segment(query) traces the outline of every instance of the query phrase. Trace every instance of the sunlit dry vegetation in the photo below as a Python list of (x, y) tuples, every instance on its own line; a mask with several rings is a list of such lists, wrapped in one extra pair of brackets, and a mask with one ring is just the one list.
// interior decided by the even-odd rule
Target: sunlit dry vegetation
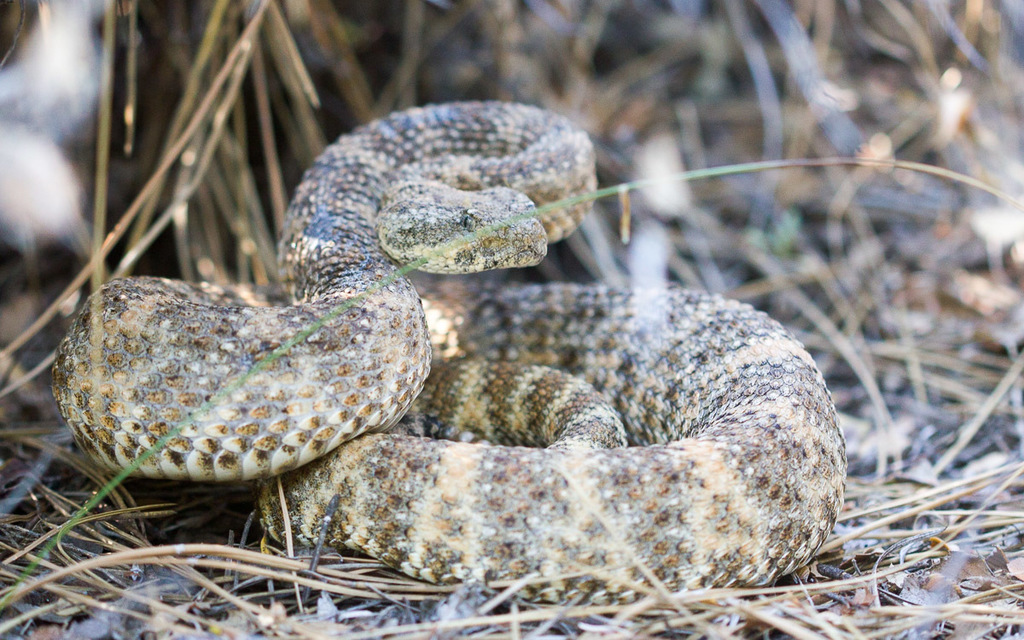
[[(1024, 633), (1024, 392), (1024, 213), (1018, 200), (1024, 192), (1024, 12), (1016, 2), (816, 2), (809, 0), (458, 1), (342, 2), (319, 0), (136, 2), (128, 0), (71, 12), (61, 3), (0, 3), (0, 49), (11, 52), (0, 71), (0, 593), (0, 635), (35, 638), (165, 637), (604, 637), (665, 636), (841, 638), (921, 637), (1002, 638)], [(131, 481), (117, 487), (54, 546), (58, 531), (110, 478), (76, 451), (49, 392), (52, 352), (83, 295), (105, 279), (129, 273), (264, 284), (276, 281), (275, 238), (292, 188), (326, 142), (358, 124), (408, 105), (481, 98), (524, 101), (566, 114), (588, 130), (596, 143), (601, 186), (662, 177), (657, 186), (599, 202), (585, 224), (526, 278), (617, 283), (662, 277), (747, 301), (785, 323), (812, 351), (832, 391), (848, 441), (850, 473), (841, 521), (815, 563), (771, 588), (652, 594), (631, 606), (537, 605), (518, 598), (516, 583), (438, 587), (414, 581), (361, 556), (326, 550), (312, 572), (309, 552), (262, 548), (248, 488)], [(937, 175), (877, 166), (798, 167), (692, 182), (671, 180), (678, 171), (754, 161), (838, 157), (922, 162), (974, 178), (994, 188), (987, 191)], [(622, 243), (621, 214), (628, 203), (632, 239)]]

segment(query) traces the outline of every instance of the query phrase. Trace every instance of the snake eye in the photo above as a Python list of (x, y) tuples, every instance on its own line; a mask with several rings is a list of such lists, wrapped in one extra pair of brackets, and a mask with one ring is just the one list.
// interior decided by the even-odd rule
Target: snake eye
[(476, 226), (475, 223), (478, 217), (475, 210), (470, 209), (465, 209), (460, 220), (460, 225), (464, 230), (469, 231), (473, 230)]

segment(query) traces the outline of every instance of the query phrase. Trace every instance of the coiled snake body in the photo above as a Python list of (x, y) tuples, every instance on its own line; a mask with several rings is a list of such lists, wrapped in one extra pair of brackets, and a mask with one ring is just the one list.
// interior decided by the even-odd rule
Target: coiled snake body
[[(409, 110), (362, 127), (331, 145), (306, 174), (292, 202), (280, 243), (281, 269), (295, 303), (275, 307), (238, 290), (149, 278), (112, 281), (88, 301), (59, 348), (53, 371), (55, 397), (81, 448), (106, 467), (123, 469), (168, 433), (168, 444), (140, 464), (139, 473), (153, 477), (228, 480), (281, 476), (295, 536), (307, 544), (315, 541), (331, 498), (341, 498), (327, 540), (362, 550), (413, 576), (442, 583), (527, 577), (526, 595), (552, 601), (578, 596), (597, 602), (629, 600), (653, 581), (671, 589), (765, 583), (809, 561), (834, 526), (843, 493), (845, 450), (830, 397), (810, 356), (780, 325), (746, 305), (682, 289), (635, 292), (580, 285), (511, 286), (440, 295), (427, 303), (435, 355), (459, 358), (436, 369), (417, 407), (493, 444), (422, 438), (423, 427), (388, 434), (420, 393), (430, 368), (431, 340), (418, 294), (394, 264), (433, 252), (432, 271), (466, 271), (536, 262), (544, 253), (543, 241), (562, 238), (587, 210), (581, 204), (538, 222), (530, 217), (442, 254), (449, 241), (502, 218), (593, 188), (593, 152), (588, 139), (565, 119), (532, 107), (495, 103), (462, 103)], [(263, 525), (276, 537), (284, 535), (276, 481), (258, 488)], [(282, 355), (267, 359), (284, 341), (326, 316), (327, 321)], [(258, 363), (263, 366), (236, 388), (227, 385)], [(587, 381), (564, 380), (566, 371)]]

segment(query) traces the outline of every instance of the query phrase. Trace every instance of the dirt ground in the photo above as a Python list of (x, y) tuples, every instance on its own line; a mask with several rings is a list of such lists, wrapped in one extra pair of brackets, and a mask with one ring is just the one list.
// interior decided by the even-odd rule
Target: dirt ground
[[(163, 638), (590, 637), (1001, 638), (1024, 637), (1024, 392), (1024, 207), (1024, 9), (1016, 2), (741, 0), (594, 0), (331, 2), (326, 0), (125, 2), (73, 12), (63, 3), (0, 3), (0, 50), (11, 52), (0, 71), (0, 633), (11, 638)], [(76, 306), (96, 283), (115, 275), (140, 274), (262, 284), (276, 280), (275, 236), (293, 187), (327, 141), (363, 122), (407, 106), (464, 99), (522, 100), (565, 114), (591, 133), (602, 187), (655, 177), (655, 186), (600, 200), (578, 233), (552, 249), (543, 265), (515, 278), (628, 284), (665, 273), (675, 282), (747, 301), (787, 325), (812, 352), (832, 392), (848, 442), (849, 472), (845, 509), (816, 562), (768, 588), (689, 591), (618, 606), (532, 604), (499, 585), (436, 586), (414, 581), (356, 554), (326, 550), (314, 574), (305, 550), (293, 559), (272, 546), (262, 550), (249, 488), (129, 480), (114, 488), (54, 545), (59, 531), (111, 478), (77, 452), (50, 395), (49, 362)], [(767, 160), (864, 159), (826, 166), (793, 166), (690, 181), (673, 179), (678, 172)], [(619, 226), (628, 207), (633, 241), (623, 244)]]

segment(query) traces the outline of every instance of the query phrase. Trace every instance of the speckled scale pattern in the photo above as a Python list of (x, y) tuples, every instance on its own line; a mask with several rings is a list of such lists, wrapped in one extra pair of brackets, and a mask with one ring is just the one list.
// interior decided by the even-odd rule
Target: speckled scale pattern
[[(488, 443), (537, 447), (601, 449), (626, 446), (627, 440), (625, 430), (618, 413), (599, 392), (581, 378), (555, 368), (478, 358), (457, 358), (436, 362), (423, 390), (414, 403), (412, 416), (425, 416), (421, 429), (428, 428), (432, 437), (450, 440), (467, 439)], [(407, 414), (404, 425), (411, 420)]]
[[(146, 476), (211, 480), (281, 477), (294, 533), (302, 544), (314, 544), (331, 498), (340, 497), (328, 543), (359, 549), (410, 575), (434, 582), (531, 578), (523, 593), (544, 600), (628, 601), (648, 589), (651, 575), (669, 589), (765, 583), (809, 561), (830, 532), (842, 502), (846, 451), (830, 397), (810, 356), (780, 325), (746, 305), (679, 289), (631, 292), (598, 286), (554, 285), (437, 291), (426, 300), (426, 315), (414, 287), (402, 277), (375, 291), (396, 269), (375, 238), (378, 210), (395, 185), (437, 180), (464, 190), (510, 186), (540, 204), (594, 188), (593, 151), (588, 139), (565, 119), (528, 106), (463, 102), (405, 111), (358, 129), (327, 148), (298, 187), (282, 231), (278, 255), (293, 304), (275, 307), (240, 290), (146, 278), (113, 281), (88, 300), (57, 351), (53, 393), (81, 448), (106, 467), (123, 469), (183, 418), (195, 418), (139, 470)], [(419, 406), (458, 423), (452, 428), (501, 445), (431, 439), (386, 431), (399, 421), (423, 386), (432, 357), (461, 359), (431, 384)], [(355, 304), (197, 417), (190, 414), (288, 339), (341, 302), (363, 295)], [(276, 480), (264, 480), (258, 490), (262, 523), (274, 537), (284, 537)], [(588, 209), (584, 204), (543, 219), (549, 241), (563, 237)], [(552, 426), (547, 400), (602, 427)], [(570, 393), (552, 379), (571, 374), (584, 380)], [(513, 413), (469, 404), (486, 396)], [(533, 393), (533, 404), (516, 407), (515, 398)], [(574, 404), (600, 394), (605, 403)], [(514, 445), (553, 441), (546, 449)], [(478, 365), (480, 380), (463, 379)]]
[[(440, 180), (457, 187), (540, 188), (529, 194), (537, 204), (571, 195), (594, 185), (593, 149), (585, 135), (564, 118), (533, 107), (485, 102), (433, 106), (398, 113), (360, 128), (329, 146), (304, 176), (293, 197), (279, 241), (280, 271), (295, 304), (284, 306), (261, 305), (240, 290), (151, 278), (115, 279), (89, 298), (58, 348), (53, 370), (53, 390), (60, 410), (83, 450), (108, 469), (120, 470), (139, 458), (179, 421), (192, 421), (137, 470), (148, 477), (226, 481), (265, 477), (301, 465), (361, 433), (389, 429), (403, 415), (420, 390), (429, 369), (430, 345), (419, 297), (409, 281), (400, 277), (379, 291), (373, 288), (395, 275), (396, 265), (379, 247), (375, 231), (378, 209), (392, 185), (413, 179)], [(194, 415), (208, 400), (287, 340), (338, 305), (362, 294), (361, 300), (201, 415)], [(579, 206), (543, 221), (551, 239), (563, 236), (587, 210)]]
[[(358, 548), (411, 575), (438, 583), (535, 577), (523, 592), (530, 597), (557, 602), (577, 596), (592, 602), (628, 602), (649, 587), (642, 566), (670, 589), (764, 584), (808, 562), (830, 533), (842, 503), (846, 466), (845, 445), (828, 391), (810, 356), (778, 323), (748, 306), (714, 296), (676, 289), (635, 293), (596, 286), (550, 285), (507, 288), (428, 302), (428, 317), (433, 320), (435, 349), (475, 358), (556, 366), (584, 378), (606, 396), (623, 417), (632, 447), (592, 451), (493, 446), (384, 434), (359, 438), (326, 458), (282, 477), (295, 533), (307, 545), (317, 538), (325, 506), (336, 493), (342, 499), (327, 536), (331, 544)], [(275, 482), (260, 487), (260, 501), (265, 526), (279, 536), (282, 532)]]
[[(117, 470), (125, 467), (235, 379), (341, 300), (328, 297), (302, 306), (271, 307), (245, 306), (228, 290), (154, 278), (135, 278), (110, 282), (87, 305), (62, 344), (54, 369), (54, 393), (81, 449), (106, 467)], [(426, 379), (430, 351), (416, 292), (397, 283), (344, 313), (235, 389), (172, 438), (163, 448), (143, 462), (138, 473), (151, 477), (209, 480), (244, 480), (302, 465), (360, 433), (390, 427), (403, 415)]]

